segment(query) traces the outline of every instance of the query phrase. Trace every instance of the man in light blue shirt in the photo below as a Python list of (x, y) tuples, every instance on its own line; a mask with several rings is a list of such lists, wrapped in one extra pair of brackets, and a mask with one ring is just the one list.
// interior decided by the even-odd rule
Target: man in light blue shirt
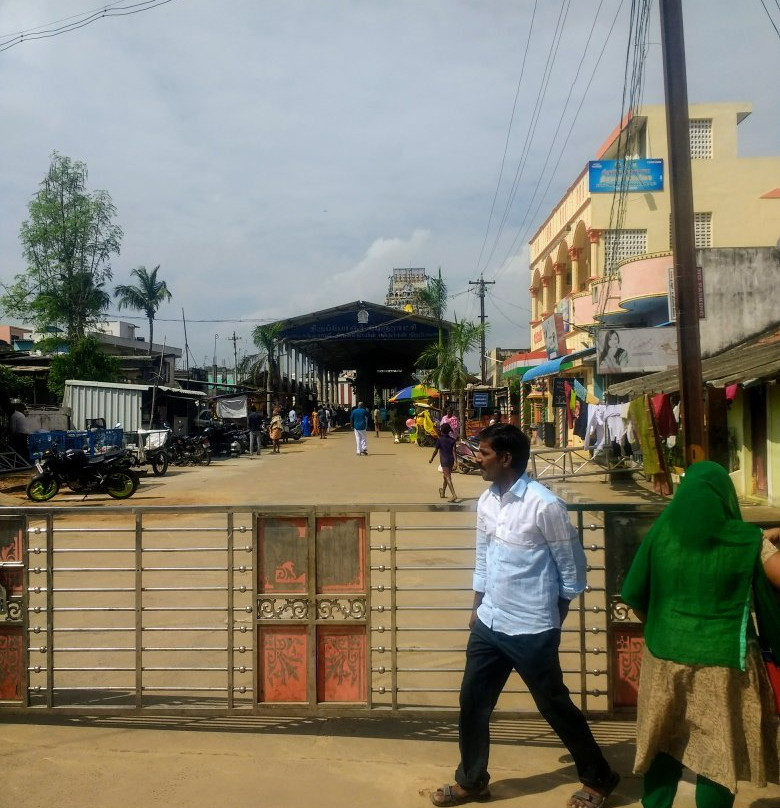
[(530, 453), (530, 440), (514, 425), (496, 423), (482, 431), (477, 458), (483, 478), (493, 484), (480, 497), (477, 513), (476, 562), (473, 579), (474, 599), (461, 693), (459, 730), (461, 761), (455, 775), (455, 783), (436, 790), (430, 797), (434, 805), (447, 806), (490, 799), (488, 766), (490, 717), (513, 668), (520, 674), (540, 712), (572, 754), (582, 786), (568, 801), (568, 808), (600, 808), (621, 779), (608, 765), (580, 710), (575, 706), (563, 681), (559, 657), (561, 625), (568, 612), (571, 600), (586, 589), (585, 555), (562, 501), (525, 473)]

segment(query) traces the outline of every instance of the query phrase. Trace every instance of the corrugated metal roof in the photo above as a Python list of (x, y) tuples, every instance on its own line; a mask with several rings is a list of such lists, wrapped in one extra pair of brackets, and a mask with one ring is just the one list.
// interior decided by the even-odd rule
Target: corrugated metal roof
[[(750, 343), (729, 349), (715, 356), (702, 360), (702, 378), (705, 383), (715, 387), (722, 387), (735, 383), (746, 383), (777, 378), (780, 374), (780, 330), (770, 335), (762, 337)], [(679, 390), (678, 369), (672, 369), (612, 384), (606, 391), (610, 394), (620, 396), (637, 396), (649, 393), (671, 393)]]

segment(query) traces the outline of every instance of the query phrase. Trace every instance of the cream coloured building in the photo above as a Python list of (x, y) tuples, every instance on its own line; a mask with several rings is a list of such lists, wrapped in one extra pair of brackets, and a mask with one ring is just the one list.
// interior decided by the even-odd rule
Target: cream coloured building
[[(557, 311), (564, 315), (567, 348), (574, 349), (590, 343), (586, 329), (596, 323), (619, 325), (656, 325), (667, 317), (668, 270), (671, 265), (670, 200), (667, 181), (662, 191), (627, 193), (620, 197), (610, 193), (590, 193), (587, 166), (530, 240), (531, 350), (545, 347), (540, 322)], [(738, 153), (738, 125), (752, 112), (749, 103), (691, 104), (690, 121), (696, 248), (774, 246), (780, 236), (780, 157), (740, 157)], [(644, 107), (610, 134), (594, 159), (659, 158), (668, 163), (665, 108), (661, 105)]]
[[(542, 323), (554, 314), (562, 315), (566, 354), (593, 345), (596, 327), (651, 327), (668, 323), (669, 272), (672, 266), (670, 197), (667, 176), (661, 190), (622, 193), (591, 193), (587, 166), (530, 240), (531, 351), (545, 349)], [(702, 357), (720, 355), (730, 347), (767, 339), (764, 335), (777, 332), (780, 314), (780, 157), (740, 157), (738, 146), (738, 126), (753, 111), (749, 103), (691, 104), (689, 116), (697, 264), (702, 267), (705, 316), (700, 322)], [(780, 505), (780, 398), (774, 366), (759, 376), (745, 376), (730, 404), (722, 400), (723, 388), (709, 380), (707, 387), (711, 456), (729, 466), (740, 496)], [(625, 158), (661, 159), (665, 172), (668, 162), (665, 107), (645, 106), (614, 130), (594, 157), (596, 161)], [(601, 400), (607, 389), (617, 392), (631, 385), (618, 375), (598, 376), (593, 356), (580, 360), (566, 373), (583, 378), (590, 394)], [(552, 412), (549, 384), (534, 403), (536, 421), (561, 421), (562, 411)], [(738, 369), (730, 378), (738, 380)]]

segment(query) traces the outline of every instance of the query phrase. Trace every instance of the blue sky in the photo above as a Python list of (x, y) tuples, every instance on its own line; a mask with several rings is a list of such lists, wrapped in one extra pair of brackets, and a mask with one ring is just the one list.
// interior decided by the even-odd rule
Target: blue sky
[[(183, 347), (182, 307), (194, 363), (212, 362), (216, 333), (217, 359), (232, 364), (232, 333), (239, 335), (238, 354), (252, 351), (250, 332), (257, 322), (293, 316), (359, 299), (382, 303), (393, 266), (441, 268), (451, 294), (448, 315), (476, 319), (480, 308), (468, 280), (495, 280), (485, 307), (491, 326), (488, 344), (518, 348), (528, 344), (528, 239), (620, 118), (630, 5), (629, 0), (539, 0), (527, 51), (533, 0), (460, 1), (296, 0), (176, 0), (142, 14), (102, 20), (62, 36), (24, 43), (0, 52), (3, 172), (0, 178), (0, 282), (24, 270), (17, 233), (54, 149), (89, 165), (89, 187), (110, 192), (125, 234), (121, 254), (113, 263), (115, 284), (128, 282), (131, 267), (160, 265), (174, 299), (160, 309), (155, 339)], [(735, 4), (727, 0), (684, 0), (690, 101), (751, 101), (754, 113), (740, 128), (743, 155), (780, 154), (780, 119), (776, 78), (780, 73), (780, 40), (759, 0)], [(0, 0), (0, 42), (16, 33), (94, 9), (89, 0)], [(651, 12), (644, 102), (663, 101), (657, 8)], [(568, 8), (532, 139), (528, 136), (561, 8)], [(512, 203), (507, 208), (507, 193), (524, 154), (526, 163)], [(506, 160), (490, 229), (485, 237), (505, 148)], [(506, 224), (498, 238), (497, 226), (506, 210)], [(573, 119), (591, 78), (584, 105)], [(516, 91), (519, 97), (508, 137)], [(563, 112), (561, 132), (552, 138)]]

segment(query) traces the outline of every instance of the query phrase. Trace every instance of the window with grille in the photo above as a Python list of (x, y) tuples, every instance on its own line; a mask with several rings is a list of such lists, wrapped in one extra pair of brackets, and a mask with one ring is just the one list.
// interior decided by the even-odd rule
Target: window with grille
[[(712, 212), (694, 212), (694, 230), (695, 248), (707, 248), (712, 246)], [(669, 248), (673, 250), (672, 218), (670, 213), (669, 220)]]
[(690, 150), (692, 159), (712, 159), (712, 119), (690, 119), (689, 124)]
[(694, 226), (695, 248), (707, 248), (712, 246), (712, 229), (711, 220), (712, 214), (709, 212), (704, 212), (700, 213), (694, 213)]
[(647, 230), (607, 230), (604, 234), (605, 256), (605, 270), (607, 274), (612, 273), (619, 262), (629, 257), (646, 254), (647, 250)]

